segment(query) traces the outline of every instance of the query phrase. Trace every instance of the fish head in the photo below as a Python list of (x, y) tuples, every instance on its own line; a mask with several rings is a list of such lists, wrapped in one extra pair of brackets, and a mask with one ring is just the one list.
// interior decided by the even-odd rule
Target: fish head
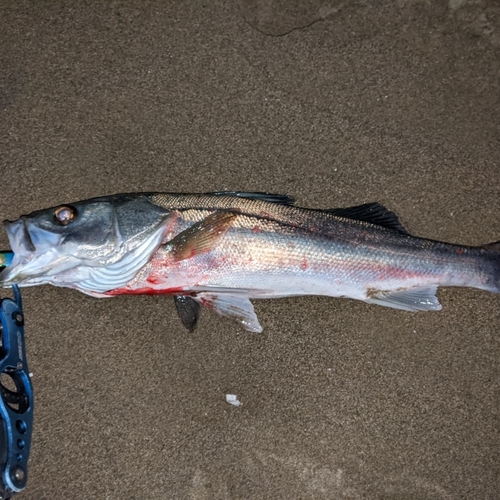
[(13, 285), (30, 286), (49, 283), (54, 285), (75, 288), (90, 294), (97, 294), (113, 288), (116, 283), (132, 277), (162, 242), (165, 222), (169, 215), (167, 211), (150, 203), (148, 195), (118, 195), (87, 200), (37, 211), (13, 221), (5, 221), (4, 226), (14, 255), (11, 263), (0, 274), (0, 285), (5, 286)]

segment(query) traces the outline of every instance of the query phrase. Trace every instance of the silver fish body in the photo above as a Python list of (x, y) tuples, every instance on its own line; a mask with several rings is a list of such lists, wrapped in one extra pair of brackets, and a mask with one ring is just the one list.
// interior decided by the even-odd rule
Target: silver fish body
[(345, 209), (315, 210), (295, 207), (290, 197), (257, 193), (165, 194), (161, 193), (144, 193), (103, 197), (33, 213), (5, 225), (14, 254), (13, 262), (0, 274), (0, 282), (5, 286), (15, 283), (25, 286), (47, 283), (74, 288), (97, 297), (131, 294), (168, 294), (176, 296), (176, 306), (182, 321), (188, 329), (193, 329), (198, 319), (200, 304), (237, 320), (249, 331), (262, 331), (249, 299), (313, 295), (351, 298), (411, 311), (441, 309), (435, 293), (438, 286), (468, 286), (495, 292), (500, 292), (500, 245), (496, 243), (482, 247), (460, 246), (414, 237), (407, 233), (394, 214), (377, 203)]

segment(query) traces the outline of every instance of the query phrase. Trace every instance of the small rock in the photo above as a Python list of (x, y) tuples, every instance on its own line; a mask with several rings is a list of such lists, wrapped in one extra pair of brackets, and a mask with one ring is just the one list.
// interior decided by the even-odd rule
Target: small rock
[(242, 404), (238, 399), (236, 395), (232, 394), (226, 394), (226, 402), (234, 406), (241, 406)]

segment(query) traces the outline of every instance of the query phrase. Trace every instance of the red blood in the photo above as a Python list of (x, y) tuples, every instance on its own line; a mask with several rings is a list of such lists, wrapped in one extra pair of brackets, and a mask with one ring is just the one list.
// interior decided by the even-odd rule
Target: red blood
[(162, 283), (165, 279), (166, 278), (161, 278), (157, 276), (153, 275), (149, 275), (147, 279), (147, 282), (152, 284), (154, 285), (158, 285)]
[(252, 229), (252, 232), (255, 233), (259, 233), (261, 230), (258, 226), (254, 226)]
[(126, 288), (120, 288), (106, 292), (105, 295), (113, 296), (126, 295), (164, 295), (175, 294), (179, 293), (186, 294), (186, 291), (179, 287), (175, 288), (156, 289), (144, 287), (135, 289), (130, 289)]
[(456, 250), (456, 254), (459, 255), (460, 255), (464, 254), (464, 250), (460, 248)]
[(300, 266), (301, 270), (306, 271), (308, 267), (308, 263), (306, 259), (302, 259), (304, 260), (302, 261)]

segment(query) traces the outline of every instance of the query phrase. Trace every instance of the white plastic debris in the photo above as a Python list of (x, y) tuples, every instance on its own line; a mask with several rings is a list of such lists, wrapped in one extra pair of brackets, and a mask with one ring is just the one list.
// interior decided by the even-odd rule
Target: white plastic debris
[(234, 406), (241, 406), (242, 404), (238, 399), (236, 395), (232, 394), (226, 394), (226, 402)]

